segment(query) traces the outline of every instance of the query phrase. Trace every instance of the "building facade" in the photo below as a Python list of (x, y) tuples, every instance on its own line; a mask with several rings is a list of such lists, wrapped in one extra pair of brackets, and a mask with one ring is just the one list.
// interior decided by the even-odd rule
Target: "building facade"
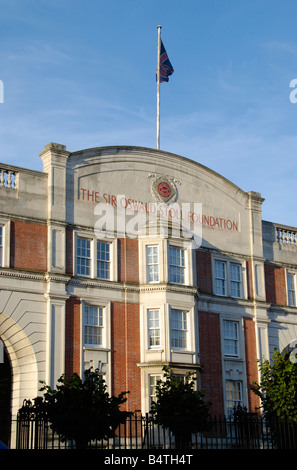
[(10, 405), (14, 417), (24, 400), (39, 395), (40, 380), (54, 388), (61, 374), (80, 373), (90, 367), (97, 369), (107, 383), (110, 395), (128, 391), (126, 406), (128, 410), (149, 411), (157, 382), (162, 376), (163, 365), (168, 366), (178, 375), (195, 372), (206, 399), (212, 403), (211, 413), (227, 416), (236, 404), (247, 406), (252, 412), (259, 403), (250, 389), (252, 381), (259, 379), (257, 359), (269, 358), (275, 347), (281, 351), (297, 338), (296, 278), (297, 274), (297, 229), (262, 220), (261, 209), (264, 200), (259, 193), (245, 192), (212, 170), (180, 156), (157, 150), (135, 147), (109, 147), (88, 149), (70, 153), (63, 145), (51, 143), (42, 150), (43, 172), (1, 164), (0, 179), (0, 326), (2, 374), (11, 379)]

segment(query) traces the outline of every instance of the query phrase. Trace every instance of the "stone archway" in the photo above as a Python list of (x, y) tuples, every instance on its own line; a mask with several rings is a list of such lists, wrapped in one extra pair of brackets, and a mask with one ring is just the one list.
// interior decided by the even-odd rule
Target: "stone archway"
[(3, 343), (0, 338), (0, 441), (4, 443), (5, 445), (9, 445), (10, 439), (11, 411), (11, 367), (9, 358)]
[(293, 358), (294, 356), (294, 362), (296, 362), (297, 344), (297, 338), (295, 338), (288, 344), (286, 346), (281, 352), (283, 355), (288, 354), (291, 358), (291, 354)]
[(11, 366), (11, 379), (12, 383), (11, 392), (11, 411), (12, 419), (16, 419), (15, 418), (19, 409), (22, 405), (24, 399), (30, 399), (35, 398), (38, 394), (38, 378), (37, 361), (31, 342), (19, 325), (4, 313), (0, 313), (0, 337), (4, 344)]

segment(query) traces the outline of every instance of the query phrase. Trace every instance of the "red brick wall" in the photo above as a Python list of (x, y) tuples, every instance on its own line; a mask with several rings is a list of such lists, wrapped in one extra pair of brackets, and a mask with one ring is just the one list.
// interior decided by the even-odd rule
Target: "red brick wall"
[(127, 238), (122, 239), (118, 239), (118, 277), (120, 282), (135, 283), (139, 283), (139, 269), (138, 246), (138, 240)]
[(76, 373), (80, 374), (81, 362), (81, 353), (82, 349), (81, 340), (81, 334), (80, 330), (81, 326), (81, 302), (79, 298), (75, 297), (70, 297), (72, 298), (67, 299), (66, 303), (65, 342), (65, 372), (66, 376), (70, 376), (72, 373)]
[(139, 410), (141, 407), (141, 397), (140, 370), (137, 365), (140, 361), (140, 335), (139, 312), (139, 304), (119, 302), (112, 303), (111, 316), (112, 366), (112, 394), (117, 395), (122, 392), (129, 391), (130, 393), (126, 395), (127, 401), (124, 405), (125, 409), (131, 411)]
[(255, 325), (254, 321), (250, 318), (244, 318), (245, 345), (246, 355), (247, 386), (248, 393), (249, 407), (250, 412), (254, 412), (256, 408), (258, 408), (260, 404), (259, 397), (254, 394), (250, 389), (253, 381), (258, 381), (258, 370), (256, 348), (256, 340)]
[(22, 221), (11, 220), (10, 247), (10, 264), (12, 268), (34, 271), (47, 271), (47, 225)]
[(200, 360), (203, 369), (201, 375), (201, 388), (205, 395), (204, 400), (211, 402), (212, 404), (210, 411), (212, 415), (223, 416), (224, 414), (224, 399), (223, 390), (222, 367), (221, 347), (220, 328), (220, 322), (219, 315), (211, 313), (201, 312), (198, 313), (199, 325)]
[(212, 294), (212, 274), (211, 261), (211, 257), (210, 253), (198, 250), (196, 253), (196, 258), (197, 280), (198, 288), (200, 292), (208, 294)]
[(285, 278), (285, 268), (275, 265), (266, 263), (264, 266), (265, 270), (265, 277), (266, 299), (267, 301), (278, 305), (287, 305), (286, 279)]

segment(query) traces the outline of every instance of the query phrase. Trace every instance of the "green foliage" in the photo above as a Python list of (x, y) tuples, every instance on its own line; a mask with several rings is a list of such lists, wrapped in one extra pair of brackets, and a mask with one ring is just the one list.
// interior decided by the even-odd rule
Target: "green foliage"
[(195, 390), (195, 379), (192, 373), (187, 374), (185, 381), (175, 376), (168, 368), (164, 367), (165, 377), (165, 381), (159, 381), (156, 387), (156, 402), (152, 402), (151, 412), (154, 416), (155, 421), (164, 427), (169, 428), (175, 437), (177, 447), (186, 447), (191, 438), (191, 434), (199, 432), (207, 429), (209, 414), (210, 403), (203, 401), (203, 392)]
[(297, 363), (292, 361), (288, 354), (284, 355), (275, 350), (271, 363), (267, 360), (259, 365), (261, 375), (260, 384), (253, 382), (253, 391), (261, 398), (263, 410), (267, 417), (285, 419), (289, 422), (293, 423), (297, 423)]
[[(90, 369), (85, 372), (85, 379), (83, 382), (77, 373), (68, 378), (63, 374), (58, 381), (57, 389), (53, 390), (43, 382), (43, 386), (40, 390), (45, 392), (43, 397), (37, 397), (34, 401), (34, 411), (39, 414), (43, 414), (47, 416), (53, 430), (60, 435), (63, 440), (71, 439), (75, 440), (78, 448), (83, 448), (87, 446), (88, 442), (94, 439), (99, 439), (112, 437), (116, 428), (120, 423), (125, 422), (126, 418), (129, 413), (120, 410), (120, 406), (126, 401), (125, 394), (128, 392), (123, 392), (117, 397), (114, 396), (110, 397), (106, 390), (107, 386), (97, 373), (97, 371), (93, 372)], [(20, 412), (25, 412), (25, 409), (21, 409)]]

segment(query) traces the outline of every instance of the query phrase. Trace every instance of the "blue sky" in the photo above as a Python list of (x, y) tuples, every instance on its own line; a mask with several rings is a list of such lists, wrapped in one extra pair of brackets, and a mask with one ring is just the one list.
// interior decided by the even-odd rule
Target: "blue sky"
[(69, 151), (108, 145), (132, 145), (156, 148), (156, 92), (157, 26), (162, 24), (162, 38), (175, 71), (169, 82), (161, 84), (161, 129), (160, 148), (186, 157), (203, 164), (223, 175), (245, 191), (258, 191), (264, 196), (263, 219), (296, 227), (297, 149), (297, 105), (290, 101), (290, 82), (297, 77), (297, 0), (147, 0), (0, 0), (0, 78), (4, 86), (4, 102), (0, 104), (0, 162), (42, 171), (42, 164), (39, 154), (48, 142), (64, 143)]

